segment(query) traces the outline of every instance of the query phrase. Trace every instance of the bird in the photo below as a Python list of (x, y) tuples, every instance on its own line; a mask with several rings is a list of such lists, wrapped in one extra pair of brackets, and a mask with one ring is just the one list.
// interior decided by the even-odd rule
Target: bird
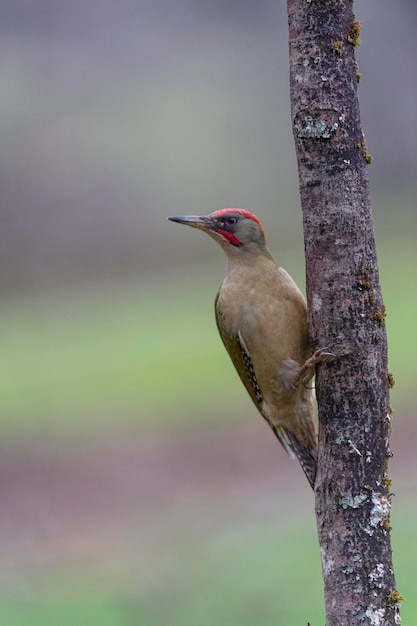
[(332, 355), (324, 349), (313, 352), (309, 340), (306, 301), (301, 291), (288, 273), (276, 263), (268, 248), (264, 229), (259, 219), (249, 211), (237, 208), (225, 208), (206, 215), (183, 215), (168, 217), (169, 220), (201, 230), (214, 239), (226, 253), (227, 261), (225, 276), (215, 299), (215, 317), (221, 339), (242, 382), (259, 412), (271, 428), (290, 457), (297, 458), (313, 490), (317, 468), (318, 434), (313, 414), (313, 387), (310, 382), (315, 372), (315, 365)]

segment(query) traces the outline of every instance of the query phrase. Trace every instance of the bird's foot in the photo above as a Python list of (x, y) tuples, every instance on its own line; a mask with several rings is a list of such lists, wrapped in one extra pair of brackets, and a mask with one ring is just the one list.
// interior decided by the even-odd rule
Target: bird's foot
[(298, 383), (307, 386), (307, 383), (311, 380), (315, 373), (316, 365), (320, 363), (328, 362), (333, 360), (337, 357), (334, 353), (330, 352), (328, 348), (322, 348), (315, 351), (312, 356), (308, 359), (300, 369)]

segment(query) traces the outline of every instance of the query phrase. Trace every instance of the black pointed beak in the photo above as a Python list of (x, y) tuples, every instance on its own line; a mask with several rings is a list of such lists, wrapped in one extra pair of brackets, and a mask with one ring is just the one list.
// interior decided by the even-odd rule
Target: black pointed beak
[(183, 215), (181, 216), (176, 216), (168, 217), (168, 220), (176, 222), (182, 224), (188, 225), (192, 227), (204, 230), (208, 230), (212, 228), (213, 224), (211, 219), (209, 216), (187, 215)]

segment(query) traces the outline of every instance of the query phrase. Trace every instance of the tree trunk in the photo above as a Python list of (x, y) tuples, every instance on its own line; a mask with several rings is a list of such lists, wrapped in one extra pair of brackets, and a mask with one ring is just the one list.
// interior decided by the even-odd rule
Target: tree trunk
[(384, 308), (380, 290), (370, 202), (367, 167), (371, 160), (361, 129), (357, 94), (358, 72), (353, 48), (359, 44), (360, 25), (353, 14), (352, 0), (288, 0), (291, 104), (293, 129), (297, 155), (305, 237), (307, 293), (311, 339), (314, 348), (326, 348), (336, 355), (334, 361), (318, 366), (316, 388), (319, 411), (319, 463), (316, 487), (316, 512), (324, 581), (327, 626), (381, 626), (399, 624), (400, 594), (396, 591), (390, 542), (390, 482), (387, 475), (391, 423), (389, 401), (390, 377), (387, 370), (387, 349)]

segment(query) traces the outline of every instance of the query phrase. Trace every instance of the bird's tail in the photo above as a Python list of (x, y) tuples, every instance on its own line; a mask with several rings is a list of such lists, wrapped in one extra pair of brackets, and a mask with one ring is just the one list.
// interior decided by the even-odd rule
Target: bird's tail
[(314, 489), (317, 471), (317, 450), (310, 446), (301, 445), (291, 433), (287, 432), (286, 434), (288, 439), (291, 443), (292, 448), (313, 490)]
[(283, 447), (292, 458), (297, 458), (313, 490), (314, 488), (317, 470), (317, 450), (310, 446), (301, 445), (294, 435), (284, 428), (275, 426), (269, 422), (272, 429)]

